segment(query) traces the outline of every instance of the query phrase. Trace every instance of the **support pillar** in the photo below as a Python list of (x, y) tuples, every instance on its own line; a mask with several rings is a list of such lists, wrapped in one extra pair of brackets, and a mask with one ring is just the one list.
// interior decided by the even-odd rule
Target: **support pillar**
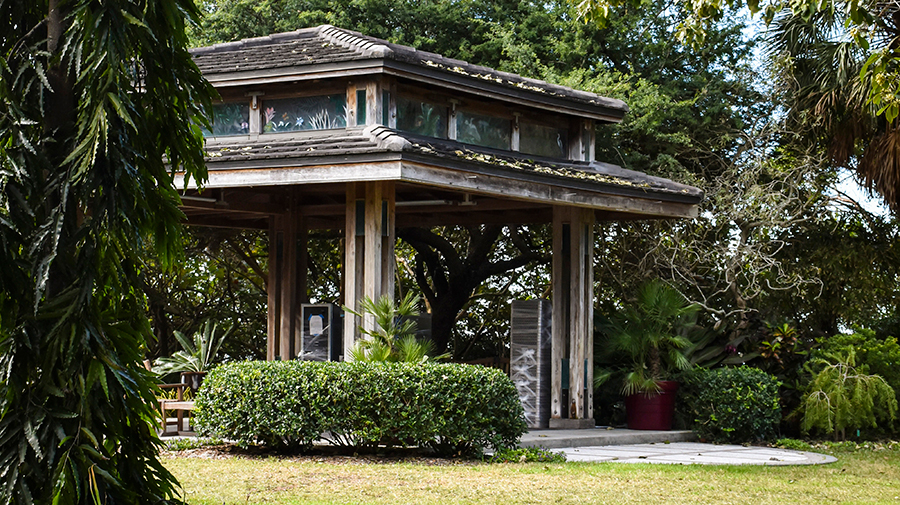
[[(553, 211), (552, 309), (551, 427), (593, 427), (593, 256), (593, 212), (587, 209), (557, 206)], [(567, 362), (568, 396), (563, 396), (563, 367)], [(566, 419), (568, 423), (556, 421)]]
[[(394, 248), (395, 232), (395, 197), (393, 184), (382, 182), (348, 183), (346, 213), (345, 242), (344, 304), (362, 314), (361, 301), (367, 297), (375, 301), (384, 294), (393, 295), (395, 262)], [(344, 355), (346, 360), (359, 335), (359, 325), (371, 331), (375, 326), (374, 316), (367, 315), (362, 319), (350, 313), (345, 313), (344, 326)]]
[(299, 307), (301, 299), (300, 291), (306, 292), (306, 277), (305, 272), (301, 275), (300, 270), (307, 268), (302, 260), (300, 251), (305, 250), (306, 244), (299, 246), (298, 241), (302, 234), (302, 221), (294, 197), (289, 197), (285, 212), (272, 218), (269, 234), (269, 265), (267, 293), (267, 360), (288, 360), (294, 358), (299, 348)]

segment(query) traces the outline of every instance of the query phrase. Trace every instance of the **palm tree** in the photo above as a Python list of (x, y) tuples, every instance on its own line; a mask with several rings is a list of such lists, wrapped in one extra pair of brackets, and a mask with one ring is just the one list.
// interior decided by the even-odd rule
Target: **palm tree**
[[(623, 395), (659, 392), (659, 382), (667, 379), (671, 371), (688, 369), (691, 365), (684, 352), (692, 343), (684, 334), (684, 330), (693, 324), (693, 316), (699, 310), (699, 306), (688, 303), (678, 291), (659, 280), (652, 280), (642, 285), (634, 302), (629, 304), (612, 318), (605, 331), (608, 336), (606, 347), (607, 353), (624, 355), (631, 363), (624, 366), (627, 370), (623, 386)], [(595, 379), (595, 386), (611, 375), (601, 371), (600, 380)]]
[[(362, 302), (363, 312), (374, 317), (375, 328), (371, 331), (361, 326), (360, 331), (367, 337), (358, 341), (349, 353), (353, 361), (379, 362), (412, 362), (419, 363), (431, 360), (446, 359), (449, 355), (434, 356), (434, 344), (427, 340), (418, 340), (415, 336), (418, 324), (411, 318), (419, 314), (417, 308), (420, 298), (408, 293), (397, 305), (390, 295), (383, 295), (376, 302), (367, 297)], [(362, 315), (348, 308), (343, 307), (349, 312), (361, 317)]]
[(836, 165), (855, 170), (861, 182), (871, 191), (877, 192), (894, 211), (900, 210), (900, 130), (896, 116), (882, 113), (882, 104), (877, 105), (871, 100), (873, 85), (884, 87), (885, 80), (899, 79), (896, 68), (883, 72), (861, 72), (868, 61), (874, 61), (875, 55), (900, 52), (900, 3), (880, 0), (862, 1), (871, 20), (872, 34), (866, 38), (868, 47), (864, 49), (854, 37), (854, 31), (848, 28), (848, 10), (840, 8), (841, 2), (835, 2), (835, 10), (824, 9), (805, 16), (785, 9), (774, 19), (767, 32), (768, 49), (778, 72), (778, 77), (787, 110), (787, 121), (794, 131), (808, 132), (804, 145), (825, 149), (830, 160)]

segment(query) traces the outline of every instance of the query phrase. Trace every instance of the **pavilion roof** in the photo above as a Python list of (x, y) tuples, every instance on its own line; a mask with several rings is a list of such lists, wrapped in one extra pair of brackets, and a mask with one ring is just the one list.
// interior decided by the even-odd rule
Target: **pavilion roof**
[(191, 50), (195, 62), (206, 77), (217, 86), (255, 85), (280, 81), (381, 72), (476, 93), (552, 106), (611, 122), (620, 122), (629, 107), (619, 100), (505, 72), (393, 43), (329, 25), (316, 27), (199, 48)]
[(613, 194), (692, 204), (699, 203), (704, 193), (697, 188), (606, 163), (566, 161), (469, 145), (450, 140), (419, 136), (378, 125), (342, 129), (261, 135), (250, 139), (243, 137), (223, 137), (207, 143), (206, 159), (210, 172), (237, 168), (253, 170), (274, 167), (298, 167), (327, 164), (342, 165), (398, 160), (445, 167), (457, 171), (475, 174), (487, 174), (517, 180), (527, 180), (554, 186), (586, 189)]

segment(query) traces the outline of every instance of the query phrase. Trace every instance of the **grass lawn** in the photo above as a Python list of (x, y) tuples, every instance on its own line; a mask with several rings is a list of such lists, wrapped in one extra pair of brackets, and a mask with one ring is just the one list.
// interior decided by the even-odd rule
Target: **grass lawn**
[(422, 463), (366, 463), (356, 459), (314, 458), (255, 458), (233, 457), (218, 459), (164, 455), (163, 463), (182, 483), (187, 504), (401, 504), (496, 503), (508, 504), (669, 503), (797, 504), (846, 503), (900, 503), (900, 450), (835, 450), (831, 452), (839, 461), (830, 465), (796, 467), (635, 465), (610, 463), (516, 464), (461, 463), (436, 466)]

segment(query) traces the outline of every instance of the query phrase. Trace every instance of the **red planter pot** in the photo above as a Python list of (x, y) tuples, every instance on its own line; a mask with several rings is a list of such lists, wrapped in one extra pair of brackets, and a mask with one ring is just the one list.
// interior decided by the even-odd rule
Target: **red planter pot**
[(625, 397), (625, 403), (628, 429), (639, 430), (671, 430), (674, 413), (675, 399), (679, 383), (675, 381), (662, 381), (658, 383), (661, 389), (660, 393), (642, 394), (635, 394)]

